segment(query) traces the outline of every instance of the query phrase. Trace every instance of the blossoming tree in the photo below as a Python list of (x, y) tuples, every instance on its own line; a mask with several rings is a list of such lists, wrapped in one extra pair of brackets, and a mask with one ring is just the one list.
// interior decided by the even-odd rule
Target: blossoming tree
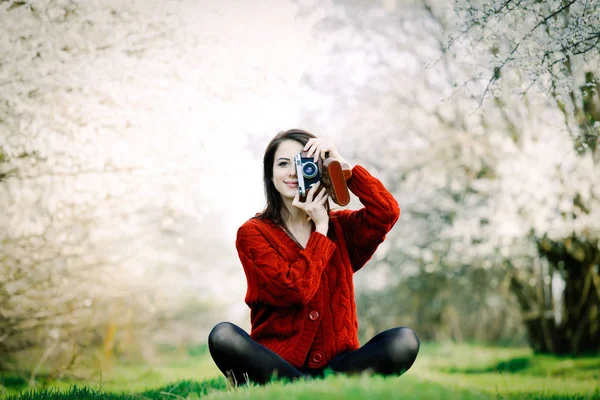
[[(150, 0), (85, 2), (34, 0), (0, 2), (0, 222), (0, 367), (29, 372), (32, 380), (42, 367), (57, 374), (100, 346), (108, 359), (113, 351), (145, 355), (147, 342), (158, 337), (174, 344), (204, 341), (212, 324), (228, 317), (218, 314), (234, 294), (243, 299), (243, 275), (233, 243), (235, 218), (255, 212), (253, 194), (261, 195), (260, 182), (249, 179), (251, 160), (242, 140), (243, 132), (272, 132), (291, 116), (283, 104), (275, 117), (268, 105), (281, 103), (288, 80), (297, 76), (297, 48), (287, 46), (294, 24), (293, 6), (285, 2), (237, 3)], [(265, 20), (245, 17), (262, 8), (277, 8), (276, 21), (270, 21), (273, 31), (264, 32)], [(276, 31), (281, 41), (263, 48), (264, 38)], [(270, 51), (285, 55), (274, 61)]]
[[(330, 43), (338, 60), (328, 76), (313, 75), (314, 89), (325, 98), (332, 93), (340, 101), (331, 103), (339, 117), (331, 129), (351, 135), (345, 142), (363, 162), (370, 162), (395, 192), (404, 212), (379, 262), (400, 277), (438, 273), (455, 280), (472, 279), (474, 269), (488, 270), (499, 283), (485, 286), (491, 290), (508, 289), (518, 303), (531, 346), (537, 351), (560, 353), (580, 353), (599, 350), (600, 274), (599, 270), (600, 206), (598, 151), (588, 133), (597, 133), (598, 92), (594, 89), (598, 55), (582, 46), (559, 54), (560, 39), (546, 71), (539, 68), (545, 53), (535, 52), (538, 18), (554, 24), (542, 10), (564, 2), (541, 2), (527, 9), (525, 5), (534, 2), (505, 2), (512, 16), (502, 23), (500, 16), (492, 26), (465, 29), (467, 33), (484, 32), (484, 36), (452, 36), (461, 22), (447, 2), (419, 1), (405, 3), (391, 0), (377, 3), (329, 1), (329, 9), (317, 26), (321, 41)], [(588, 5), (573, 10), (578, 22), (556, 25), (566, 36), (590, 38), (586, 43), (593, 44), (599, 4), (584, 1)], [(464, 12), (477, 18), (485, 15), (490, 24), (493, 18), (484, 6)], [(551, 79), (558, 71), (557, 59), (571, 67), (559, 78)], [(351, 65), (354, 76), (335, 77), (344, 65)], [(525, 38), (522, 55), (511, 37)], [(582, 32), (571, 32), (573, 24), (589, 24)], [(558, 33), (544, 28), (550, 39)], [(456, 2), (468, 8), (472, 2)], [(448, 51), (448, 38), (454, 42)]]

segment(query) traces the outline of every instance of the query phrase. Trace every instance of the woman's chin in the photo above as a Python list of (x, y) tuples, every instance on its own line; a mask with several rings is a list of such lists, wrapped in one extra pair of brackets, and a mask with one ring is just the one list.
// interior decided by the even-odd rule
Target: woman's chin
[(295, 191), (286, 191), (285, 193), (281, 193), (281, 196), (286, 199), (291, 200), (293, 200), (295, 197), (297, 192)]

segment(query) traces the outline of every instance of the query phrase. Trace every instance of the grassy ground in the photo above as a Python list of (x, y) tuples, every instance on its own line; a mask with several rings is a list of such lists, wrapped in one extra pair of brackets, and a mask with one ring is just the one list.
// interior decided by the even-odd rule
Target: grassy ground
[(470, 345), (440, 344), (425, 344), (413, 368), (400, 378), (330, 376), (305, 382), (285, 383), (280, 382), (262, 386), (249, 386), (234, 388), (228, 385), (205, 352), (192, 356), (185, 354), (167, 354), (155, 367), (145, 364), (115, 365), (111, 373), (100, 379), (81, 382), (51, 382), (44, 389), (28, 390), (23, 380), (8, 376), (0, 378), (5, 400), (80, 399), (112, 399), (116, 400), (143, 399), (282, 399), (294, 400), (323, 398), (332, 399), (393, 399), (397, 398), (424, 399), (600, 399), (600, 357), (568, 358), (533, 355), (529, 349), (494, 348)]

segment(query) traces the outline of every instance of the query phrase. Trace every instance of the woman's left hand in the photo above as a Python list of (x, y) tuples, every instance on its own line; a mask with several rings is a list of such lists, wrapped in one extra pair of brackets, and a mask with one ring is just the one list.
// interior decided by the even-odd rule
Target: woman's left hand
[(311, 138), (304, 147), (303, 151), (306, 151), (308, 157), (313, 157), (314, 161), (317, 162), (320, 156), (324, 161), (328, 152), (328, 156), (338, 161), (342, 164), (348, 165), (347, 161), (342, 157), (331, 139), (323, 138)]

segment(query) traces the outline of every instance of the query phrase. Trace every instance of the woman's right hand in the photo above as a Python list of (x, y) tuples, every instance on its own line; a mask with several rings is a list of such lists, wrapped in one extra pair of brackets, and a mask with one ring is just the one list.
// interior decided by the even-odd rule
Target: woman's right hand
[(321, 186), (321, 182), (317, 182), (307, 193), (305, 202), (301, 202), (299, 193), (297, 192), (292, 203), (292, 205), (305, 211), (315, 224), (317, 231), (326, 235), (327, 233), (329, 218), (325, 205), (329, 197), (325, 188), (315, 195)]

